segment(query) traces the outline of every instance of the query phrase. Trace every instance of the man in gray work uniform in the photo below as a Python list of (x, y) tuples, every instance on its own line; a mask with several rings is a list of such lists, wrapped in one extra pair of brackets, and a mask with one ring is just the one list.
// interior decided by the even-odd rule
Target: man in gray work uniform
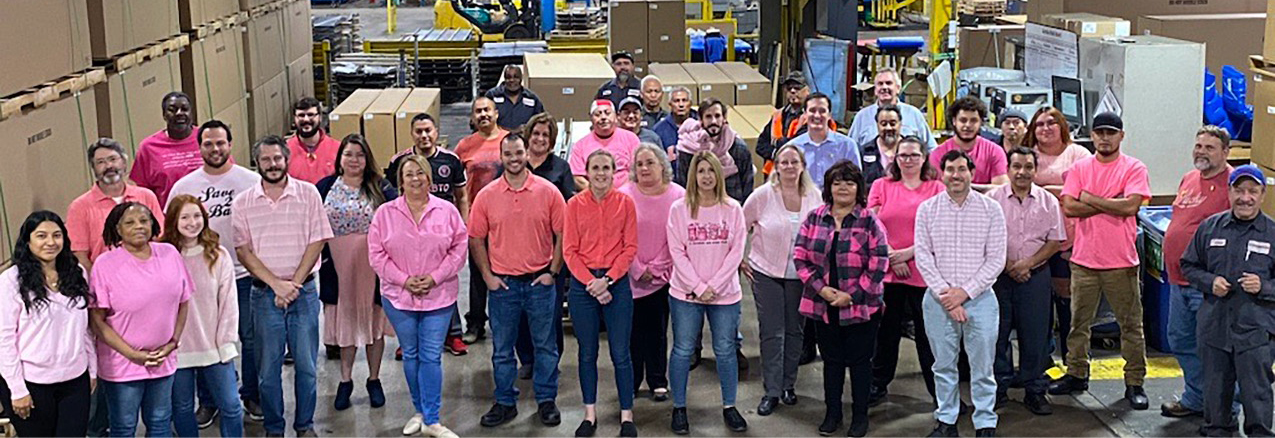
[(1181, 261), (1183, 272), (1193, 287), (1206, 292), (1198, 314), (1197, 334), (1204, 373), (1204, 408), (1205, 424), (1201, 431), (1209, 436), (1233, 436), (1238, 429), (1232, 409), (1235, 384), (1239, 384), (1239, 400), (1244, 412), (1244, 431), (1247, 436), (1272, 436), (1272, 384), (1275, 380), (1272, 370), (1272, 338), (1275, 334), (1275, 284), (1270, 281), (1275, 270), (1275, 258), (1271, 248), (1275, 238), (1275, 221), (1260, 211), (1265, 193), (1265, 176), (1255, 165), (1244, 165), (1235, 169), (1229, 177), (1230, 210), (1210, 216), (1198, 228)]

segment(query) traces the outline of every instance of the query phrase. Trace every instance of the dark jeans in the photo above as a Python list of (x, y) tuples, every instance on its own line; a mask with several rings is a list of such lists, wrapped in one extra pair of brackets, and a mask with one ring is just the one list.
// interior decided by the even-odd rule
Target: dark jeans
[[(564, 342), (562, 318), (562, 310), (566, 297), (571, 278), (567, 270), (564, 268), (555, 282), (555, 289), (557, 293), (557, 303), (554, 309), (554, 318), (553, 322), (559, 354), (564, 351)], [(525, 314), (520, 322), (518, 338), (515, 345), (518, 360), (524, 367), (529, 366), (534, 368), (535, 360), (534, 348), (530, 332), (530, 327)]]
[[(568, 296), (570, 313), (574, 330), (579, 346), (578, 350), (579, 376), (583, 402), (586, 406), (596, 404), (598, 375), (597, 364), (599, 352), (600, 324), (604, 318), (608, 331), (608, 343), (621, 410), (632, 410), (634, 394), (634, 381), (629, 342), (632, 328), (634, 304), (627, 275), (616, 280), (609, 290), (613, 299), (604, 305), (586, 291), (584, 284), (573, 278)], [(605, 270), (594, 270), (594, 275), (603, 275)]]
[(29, 417), (24, 419), (12, 414), (12, 402), (7, 390), (0, 404), (9, 416), (13, 426), (18, 435), (24, 437), (43, 437), (47, 436), (68, 437), (86, 437), (91, 400), (90, 381), (87, 371), (80, 376), (65, 382), (50, 384), (25, 383), (36, 409), (32, 409)]
[(472, 254), (470, 254), (469, 263), (470, 280), (469, 289), (469, 309), (464, 316), (466, 324), (469, 330), (477, 333), (484, 332), (486, 324), (488, 320), (487, 310), (488, 300), (488, 290), (475, 261)]
[(200, 435), (196, 419), (194, 382), (201, 380), (206, 382), (213, 394), (215, 401), (205, 406), (219, 408), (221, 437), (243, 436), (244, 432), (243, 419), (244, 411), (236, 390), (237, 386), (234, 363), (226, 362), (200, 367), (178, 369), (174, 377), (173, 390), (173, 421), (177, 436), (186, 437), (196, 437)]
[(840, 417), (843, 411), (842, 398), (846, 376), (848, 369), (851, 378), (852, 410), (852, 418), (859, 420), (866, 420), (868, 415), (868, 405), (871, 393), (873, 374), (873, 358), (876, 348), (877, 333), (882, 320), (881, 312), (877, 312), (869, 321), (850, 325), (830, 324), (819, 321), (817, 332), (817, 342), (823, 357), (823, 372), (825, 404), (828, 414)]
[(557, 303), (556, 292), (553, 285), (541, 285), (532, 280), (500, 275), (508, 289), (488, 291), (487, 296), (491, 313), (492, 351), (492, 372), (495, 385), (494, 394), (496, 403), (516, 407), (519, 391), (515, 384), (517, 377), (517, 366), (515, 356), (515, 345), (519, 330), (519, 321), (524, 315), (528, 318), (535, 348), (535, 354), (538, 358), (533, 374), (535, 398), (537, 402), (554, 401), (557, 395), (559, 371), (557, 367), (560, 354), (553, 342), (552, 325), (553, 306)]
[(1238, 401), (1243, 406), (1244, 420), (1243, 427), (1246, 437), (1273, 436), (1272, 425), (1274, 408), (1272, 386), (1275, 381), (1275, 376), (1272, 372), (1272, 358), (1275, 348), (1270, 341), (1255, 348), (1224, 350), (1204, 342), (1198, 347), (1204, 368), (1204, 412), (1205, 424), (1201, 430), (1209, 436), (1233, 436), (1238, 427), (1233, 409), (1236, 393), (1235, 388), (1238, 383)]
[[(236, 285), (238, 296), (239, 318), (239, 325), (238, 332), (241, 344), (239, 397), (243, 400), (260, 403), (257, 353), (252, 302), (252, 276), (247, 276), (236, 280)], [(199, 399), (200, 405), (210, 404), (214, 401), (210, 394), (206, 394), (205, 385), (201, 382), (199, 386)]]
[[(1000, 317), (994, 368), (999, 393), (1005, 394), (1013, 381), (1021, 382), (1028, 394), (1044, 394), (1048, 388), (1048, 378), (1045, 372), (1050, 364), (1050, 336), (1049, 315), (1052, 298), (1052, 289), (1050, 272), (1047, 266), (1033, 271), (1027, 283), (1020, 283), (1003, 274), (993, 286), (999, 305)], [(1010, 336), (1012, 331), (1017, 331), (1018, 349), (1019, 354), (1017, 372), (1014, 366)]]
[(899, 345), (902, 337), (904, 322), (910, 319), (914, 322), (915, 332), (915, 346), (926, 387), (932, 397), (935, 393), (933, 366), (935, 360), (924, 327), (924, 318), (921, 306), (927, 289), (898, 283), (885, 283), (884, 297), (885, 307), (877, 337), (876, 352), (873, 361), (873, 386), (881, 390), (886, 390), (895, 377), (899, 354)]
[(669, 383), (667, 377), (668, 353), (669, 299), (668, 294), (669, 287), (667, 285), (656, 292), (633, 301), (633, 325), (630, 340), (630, 349), (633, 366), (634, 385), (635, 393), (645, 379), (650, 389), (668, 388)]

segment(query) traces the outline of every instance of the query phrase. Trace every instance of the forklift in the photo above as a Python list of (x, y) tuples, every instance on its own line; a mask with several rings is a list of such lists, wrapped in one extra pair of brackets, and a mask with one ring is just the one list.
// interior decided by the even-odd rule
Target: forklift
[(540, 39), (542, 35), (540, 24), (540, 0), (527, 0), (523, 2), (522, 7), (514, 4), (513, 0), (499, 0), (499, 5), (480, 3), (474, 0), (453, 0), (448, 2), (456, 14), (470, 23), (484, 35), (500, 35), (506, 40)]

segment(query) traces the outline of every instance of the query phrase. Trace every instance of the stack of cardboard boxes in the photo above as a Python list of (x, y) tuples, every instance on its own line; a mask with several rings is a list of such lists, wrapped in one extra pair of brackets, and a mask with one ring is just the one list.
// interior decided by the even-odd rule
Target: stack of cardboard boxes
[(650, 71), (660, 78), (666, 93), (679, 86), (685, 86), (692, 91), (692, 102), (697, 103), (711, 97), (731, 106), (736, 105), (773, 105), (775, 97), (771, 80), (762, 75), (755, 69), (741, 62), (721, 62), (713, 63), (651, 64)]
[(757, 140), (760, 134), (770, 120), (776, 110), (772, 105), (737, 105), (727, 109), (727, 120), (731, 128), (737, 133), (738, 137), (744, 140), (752, 157), (754, 168), (754, 187), (759, 186), (764, 183), (764, 176), (761, 171), (764, 161), (756, 152)]
[(290, 129), (289, 107), (297, 98), (313, 95), (313, 78), (311, 62), (311, 25), (308, 0), (285, 0), (265, 3), (255, 0), (240, 0), (241, 7), (248, 11), (250, 18), (244, 25), (243, 42), (245, 55), (244, 72), (246, 90), (248, 94), (248, 133), (253, 140), (270, 134), (283, 135)]
[(378, 166), (386, 167), (393, 155), (412, 146), (411, 120), (419, 114), (430, 114), (437, 122), (440, 116), (441, 90), (436, 88), (392, 88), (388, 89), (357, 89), (329, 113), (330, 134), (335, 138), (342, 138), (350, 134), (362, 134), (368, 141)]
[(648, 65), (652, 63), (676, 63), (686, 61), (687, 50), (685, 0), (617, 0), (610, 4), (609, 28), (610, 48), (611, 52), (626, 51), (633, 55), (638, 75), (646, 74)]
[[(1268, 184), (1275, 184), (1275, 20), (1266, 20), (1264, 32), (1266, 38), (1259, 55), (1251, 56), (1251, 71), (1249, 87), (1254, 117), (1252, 130), (1251, 161), (1261, 167), (1266, 175)], [(1275, 215), (1275, 196), (1267, 196), (1261, 210), (1270, 215)], [(1275, 15), (1275, 1), (1269, 5), (1268, 16)]]
[(553, 53), (527, 53), (524, 58), (526, 75), (526, 86), (540, 96), (546, 111), (560, 120), (571, 118), (577, 120), (588, 120), (588, 110), (600, 86), (615, 76), (606, 57), (597, 54)]

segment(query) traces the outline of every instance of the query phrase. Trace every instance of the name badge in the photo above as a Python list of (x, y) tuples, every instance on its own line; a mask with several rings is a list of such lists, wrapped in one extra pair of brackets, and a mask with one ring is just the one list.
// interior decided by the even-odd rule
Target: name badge
[(640, 96), (641, 94), (641, 90), (635, 89), (630, 89), (626, 91), (629, 96)]
[(863, 157), (863, 160), (868, 163), (874, 163), (877, 161), (878, 157), (874, 155), (867, 155)]
[(1254, 253), (1266, 255), (1270, 255), (1271, 244), (1268, 242), (1255, 241), (1251, 240), (1248, 242), (1245, 260), (1248, 260), (1250, 255)]
[(505, 102), (505, 98), (502, 96), (498, 96), (493, 98), (494, 103), (502, 104)]
[(526, 106), (530, 107), (534, 107), (535, 105), (535, 100), (528, 98), (523, 98), (523, 104)]
[(608, 96), (612, 94), (612, 90), (608, 89), (604, 89), (602, 93), (604, 96)]
[(1226, 239), (1211, 239), (1209, 245), (1211, 247), (1225, 247), (1227, 242)]

